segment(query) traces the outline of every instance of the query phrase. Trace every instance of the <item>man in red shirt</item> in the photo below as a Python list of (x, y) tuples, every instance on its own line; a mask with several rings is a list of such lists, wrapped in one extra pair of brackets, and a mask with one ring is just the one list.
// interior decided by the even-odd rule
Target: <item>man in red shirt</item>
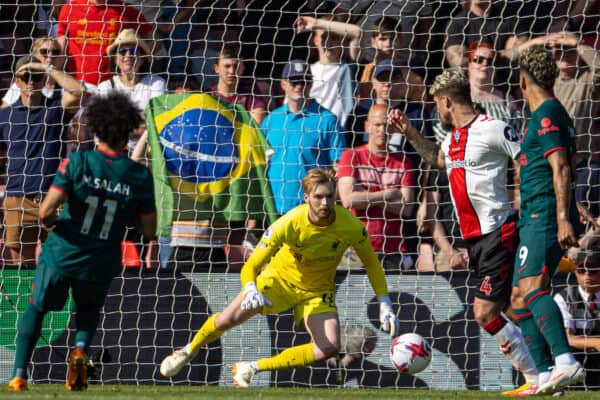
[(410, 217), (413, 211), (417, 181), (417, 176), (413, 161), (402, 152), (392, 152), (388, 150), (389, 133), (387, 123), (387, 109), (385, 105), (378, 104), (371, 107), (364, 127), (368, 135), (368, 143), (353, 149), (346, 149), (341, 157), (338, 169), (338, 190), (343, 205), (351, 210), (365, 225), (369, 233), (374, 250), (383, 256), (382, 265), (387, 269), (410, 268), (413, 264), (409, 256), (401, 256), (407, 249), (402, 237), (402, 218)]
[(62, 50), (67, 52), (68, 59), (67, 71), (74, 74), (77, 79), (96, 85), (109, 77), (109, 59), (106, 55), (106, 49), (123, 29), (134, 29), (140, 37), (149, 37), (152, 31), (152, 25), (146, 21), (142, 14), (135, 8), (124, 5), (120, 0), (71, 0), (62, 7), (59, 16), (57, 37)]

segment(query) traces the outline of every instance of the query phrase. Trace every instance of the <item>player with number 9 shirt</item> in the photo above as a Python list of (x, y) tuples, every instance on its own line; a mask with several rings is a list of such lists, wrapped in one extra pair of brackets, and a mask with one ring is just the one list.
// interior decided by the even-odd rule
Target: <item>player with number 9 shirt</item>
[(539, 373), (538, 382), (532, 394), (546, 394), (559, 392), (565, 387), (584, 379), (585, 372), (572, 354), (566, 335), (560, 310), (548, 291), (552, 275), (556, 272), (563, 250), (571, 246), (578, 246), (571, 221), (576, 216), (576, 209), (570, 201), (573, 173), (570, 163), (574, 158), (574, 142), (575, 130), (567, 112), (553, 94), (553, 86), (557, 75), (555, 61), (543, 46), (533, 46), (520, 53), (520, 88), (532, 114), (522, 139), (520, 167), (521, 218), (519, 224), (519, 243), (514, 268), (513, 285), (516, 289), (511, 300), (514, 311)]
[[(54, 227), (43, 247), (35, 275), (32, 297), (29, 306), (19, 320), (13, 375), (8, 387), (9, 391), (24, 391), (27, 387), (27, 365), (39, 336), (44, 315), (49, 311), (61, 310), (64, 306), (71, 288), (75, 307), (75, 348), (70, 353), (66, 390), (82, 390), (87, 388), (87, 349), (92, 340), (111, 281), (121, 270), (121, 243), (127, 223), (134, 220), (139, 231), (147, 238), (155, 237), (156, 217), (152, 176), (147, 168), (129, 159), (124, 151), (131, 132), (143, 122), (135, 106), (125, 95), (114, 93), (104, 97), (93, 97), (86, 111), (88, 126), (98, 139), (97, 150), (73, 153), (60, 164), (52, 185), (40, 206), (39, 218), (46, 227)], [(57, 217), (57, 211), (62, 206), (62, 210)]]

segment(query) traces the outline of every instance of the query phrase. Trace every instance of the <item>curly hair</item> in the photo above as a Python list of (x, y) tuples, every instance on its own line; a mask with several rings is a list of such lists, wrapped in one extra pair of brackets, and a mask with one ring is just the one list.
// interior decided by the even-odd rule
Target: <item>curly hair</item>
[(453, 101), (459, 103), (468, 105), (472, 104), (469, 80), (462, 71), (462, 70), (454, 68), (450, 68), (444, 70), (441, 74), (436, 77), (429, 91), (430, 94), (437, 97), (442, 96), (448, 96)]
[(524, 50), (519, 57), (519, 63), (521, 72), (526, 74), (530, 80), (543, 89), (549, 91), (553, 88), (557, 74), (557, 68), (554, 59), (544, 46), (540, 45), (535, 45)]
[(119, 92), (113, 91), (106, 96), (98, 95), (92, 97), (89, 102), (84, 114), (88, 126), (92, 133), (96, 135), (99, 140), (109, 145), (111, 148), (118, 149), (125, 147), (129, 139), (129, 135), (142, 124), (143, 120), (140, 111), (128, 96)]

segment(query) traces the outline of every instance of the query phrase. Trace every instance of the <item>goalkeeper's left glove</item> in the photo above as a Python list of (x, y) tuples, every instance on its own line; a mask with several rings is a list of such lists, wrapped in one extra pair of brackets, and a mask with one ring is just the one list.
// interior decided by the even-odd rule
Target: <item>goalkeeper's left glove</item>
[(398, 333), (397, 331), (399, 328), (399, 322), (396, 316), (393, 311), (391, 299), (388, 295), (383, 296), (379, 296), (378, 299), (380, 303), (380, 327), (382, 331), (388, 332), (392, 338), (396, 337)]

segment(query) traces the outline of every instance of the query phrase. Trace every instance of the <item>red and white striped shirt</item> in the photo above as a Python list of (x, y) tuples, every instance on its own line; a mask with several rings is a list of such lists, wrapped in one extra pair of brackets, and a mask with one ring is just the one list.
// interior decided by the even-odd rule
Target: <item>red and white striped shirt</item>
[(514, 212), (510, 205), (506, 186), (508, 166), (517, 157), (520, 151), (519, 135), (506, 123), (492, 118), (486, 115), (477, 115), (470, 123), (461, 128), (455, 128), (450, 135), (447, 135), (441, 146), (444, 153), (452, 200), (455, 208), (463, 238), (468, 239), (478, 237), (499, 229), (506, 220)]

